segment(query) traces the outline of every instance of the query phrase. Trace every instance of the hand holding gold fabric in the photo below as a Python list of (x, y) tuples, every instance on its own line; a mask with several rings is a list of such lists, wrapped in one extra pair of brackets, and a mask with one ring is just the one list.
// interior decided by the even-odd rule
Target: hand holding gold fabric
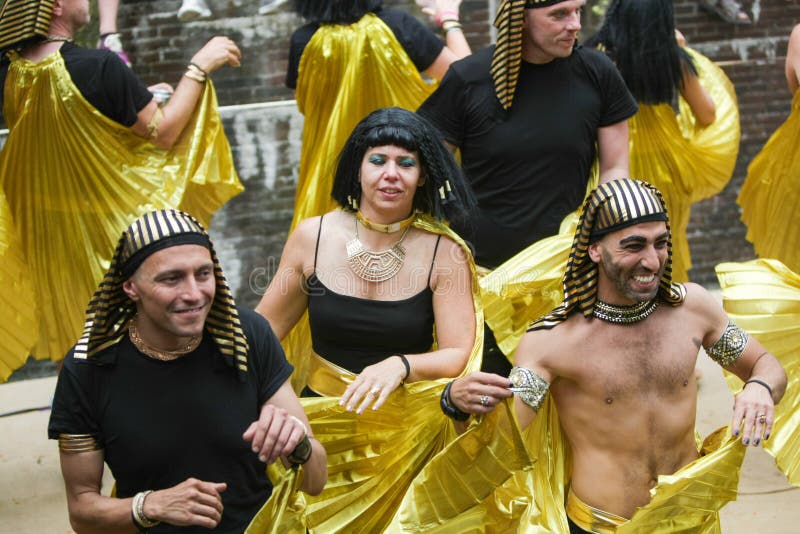
[(406, 375), (406, 368), (400, 356), (392, 356), (372, 365), (366, 367), (346, 389), (339, 402), (340, 406), (346, 406), (347, 412), (356, 409), (356, 413), (361, 414), (371, 404), (374, 411), (382, 406), (388, 397), (402, 382)]

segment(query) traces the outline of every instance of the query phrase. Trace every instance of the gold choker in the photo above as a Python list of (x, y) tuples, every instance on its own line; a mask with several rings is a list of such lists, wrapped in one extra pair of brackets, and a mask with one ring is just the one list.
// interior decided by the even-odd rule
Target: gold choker
[(394, 233), (407, 228), (412, 224), (416, 216), (416, 213), (412, 213), (409, 217), (400, 221), (388, 224), (378, 223), (373, 222), (368, 219), (359, 211), (356, 211), (356, 219), (365, 227), (371, 230), (389, 234), (390, 233)]
[(136, 327), (135, 318), (129, 322), (128, 329), (129, 337), (134, 346), (143, 354), (154, 359), (161, 361), (172, 361), (193, 351), (198, 347), (202, 339), (202, 336), (193, 336), (184, 347), (173, 351), (161, 350), (151, 347), (144, 342), (141, 337)]
[(598, 318), (605, 321), (617, 324), (632, 324), (643, 320), (649, 316), (658, 307), (658, 299), (654, 298), (653, 300), (640, 302), (630, 306), (623, 306), (611, 304), (598, 299), (594, 306), (593, 315)]

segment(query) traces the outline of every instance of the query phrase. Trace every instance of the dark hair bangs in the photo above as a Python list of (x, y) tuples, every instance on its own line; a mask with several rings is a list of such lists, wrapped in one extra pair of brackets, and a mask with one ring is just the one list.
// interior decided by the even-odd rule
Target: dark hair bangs
[(408, 127), (389, 124), (385, 124), (371, 129), (365, 134), (362, 144), (365, 149), (388, 145), (392, 145), (397, 146), (409, 151), (419, 152), (419, 143), (415, 138), (413, 133)]

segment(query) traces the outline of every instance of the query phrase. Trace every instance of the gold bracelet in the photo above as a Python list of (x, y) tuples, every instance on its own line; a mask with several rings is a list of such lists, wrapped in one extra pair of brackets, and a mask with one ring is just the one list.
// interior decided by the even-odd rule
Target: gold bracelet
[(462, 28), (462, 24), (457, 21), (446, 21), (450, 23), (448, 24), (443, 24), (442, 27), (443, 32), (446, 34), (450, 31), (456, 29), (460, 29)]
[(191, 70), (187, 70), (184, 74), (184, 76), (201, 84), (205, 84), (206, 80), (203, 76)]

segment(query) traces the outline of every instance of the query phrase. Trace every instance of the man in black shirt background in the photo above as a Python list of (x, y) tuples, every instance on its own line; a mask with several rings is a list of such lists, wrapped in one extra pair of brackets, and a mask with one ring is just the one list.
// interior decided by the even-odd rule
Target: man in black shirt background
[[(478, 198), (479, 208), (471, 221), (453, 228), (474, 247), (477, 264), (494, 269), (531, 244), (556, 233), (563, 218), (579, 206), (584, 197), (596, 157), (601, 182), (628, 176), (628, 138), (627, 119), (636, 113), (637, 106), (613, 64), (599, 52), (576, 46), (584, 0), (529, 0), (525, 2), (503, 0), (495, 24), (498, 28), (498, 43), (453, 64), (437, 90), (417, 110), (439, 128), (448, 143), (460, 149), (463, 169)], [(487, 326), (483, 370), (507, 376), (511, 366), (497, 347)]]

